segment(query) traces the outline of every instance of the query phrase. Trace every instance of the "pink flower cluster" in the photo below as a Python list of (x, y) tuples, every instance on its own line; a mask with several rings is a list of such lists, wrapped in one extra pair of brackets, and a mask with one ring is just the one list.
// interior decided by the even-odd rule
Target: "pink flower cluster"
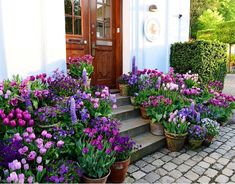
[(0, 117), (2, 120), (4, 125), (14, 127), (19, 126), (23, 127), (28, 126), (32, 126), (34, 125), (34, 121), (31, 117), (31, 114), (27, 111), (28, 110), (24, 111), (19, 108), (15, 108), (17, 109), (12, 109), (9, 114), (5, 114), (4, 110), (0, 109)]
[(194, 87), (190, 89), (182, 89), (181, 92), (182, 94), (187, 95), (200, 95), (201, 91), (201, 89), (199, 88)]

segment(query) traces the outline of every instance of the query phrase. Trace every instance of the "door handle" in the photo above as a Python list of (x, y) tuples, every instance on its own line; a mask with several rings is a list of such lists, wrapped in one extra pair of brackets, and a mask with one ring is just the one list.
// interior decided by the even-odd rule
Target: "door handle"
[(94, 43), (92, 43), (92, 56), (95, 56), (96, 50), (96, 44)]

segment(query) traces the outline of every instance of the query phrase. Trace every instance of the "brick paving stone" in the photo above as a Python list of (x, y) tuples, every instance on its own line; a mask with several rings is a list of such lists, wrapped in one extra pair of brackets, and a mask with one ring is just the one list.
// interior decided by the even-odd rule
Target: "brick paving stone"
[(155, 169), (157, 169), (152, 165), (148, 164), (148, 165), (140, 169), (146, 173), (148, 173), (154, 170)]
[(185, 184), (192, 183), (190, 180), (184, 177), (181, 177), (175, 182), (181, 184)]
[(192, 160), (199, 162), (200, 161), (204, 158), (198, 155), (194, 155), (196, 156), (192, 157)]
[(141, 168), (147, 165), (148, 163), (142, 160), (140, 160), (135, 163), (135, 164), (137, 167)]
[(169, 172), (165, 170), (166, 169), (160, 168), (156, 170), (155, 169), (155, 173), (161, 176), (164, 176)]
[(197, 182), (205, 184), (210, 182), (211, 179), (210, 178), (206, 176), (203, 176), (197, 180), (199, 181)]
[(202, 151), (204, 151), (208, 153), (210, 153), (214, 151), (215, 150), (211, 148), (207, 148)]
[(198, 153), (195, 151), (194, 151), (191, 150), (187, 151), (187, 155), (188, 153), (191, 157), (196, 155)]
[(172, 183), (176, 180), (175, 179), (169, 176), (165, 176), (163, 177), (159, 180), (161, 184), (162, 183), (166, 184), (167, 182), (167, 184)]
[(219, 148), (226, 150), (227, 151), (231, 149), (231, 146), (226, 145), (226, 144), (223, 145)]
[(224, 154), (226, 153), (226, 150), (222, 149), (218, 149), (215, 151), (223, 155)]
[(224, 165), (228, 164), (229, 160), (225, 158), (220, 158), (217, 162), (223, 165)]
[(187, 165), (183, 164), (181, 165), (178, 167), (177, 166), (177, 170), (178, 170), (183, 173), (184, 173), (190, 170), (192, 168)]
[(230, 177), (231, 176), (233, 175), (234, 171), (231, 170), (227, 168), (226, 168), (222, 170), (222, 174), (223, 174)]
[(162, 151), (161, 152), (164, 154), (168, 154), (170, 151), (168, 149), (164, 148), (160, 150)]
[(160, 152), (156, 152), (158, 153), (154, 153), (152, 156), (153, 158), (158, 159), (162, 157), (163, 155), (164, 157), (164, 154)]
[(199, 166), (203, 168), (209, 168), (210, 166), (210, 164), (206, 162), (202, 161), (198, 163), (198, 167)]
[(186, 163), (184, 164), (190, 165), (188, 166), (193, 166), (197, 164), (197, 162), (192, 160), (188, 160), (184, 162)]
[(232, 182), (235, 182), (235, 175), (234, 175), (230, 178)]
[(165, 162), (167, 162), (173, 159), (171, 158), (173, 157), (171, 157), (167, 155), (161, 158), (161, 160)]
[(222, 170), (224, 166), (218, 163), (216, 163), (212, 165), (212, 168), (220, 171), (221, 170)]
[(199, 175), (192, 171), (190, 171), (185, 174), (184, 175), (185, 177), (192, 181), (194, 181), (198, 179), (199, 177)]
[(211, 153), (210, 156), (212, 158), (216, 159), (216, 160), (220, 158), (222, 155), (218, 153), (214, 152), (215, 153)]
[(130, 165), (128, 169), (128, 172), (131, 173), (135, 172), (136, 171), (140, 169), (134, 165)]
[(164, 163), (162, 160), (158, 159), (153, 162), (152, 163), (153, 165), (159, 167), (165, 164)]
[(207, 170), (203, 168), (197, 165), (193, 167), (192, 170), (193, 171), (199, 175), (201, 176), (201, 175)]
[(141, 179), (134, 182), (135, 183), (140, 184), (147, 183), (145, 184), (149, 183), (149, 182), (143, 179)]
[(215, 180), (216, 182), (221, 183), (226, 183), (230, 180), (229, 179), (227, 176), (223, 175), (219, 175)]
[(163, 165), (163, 168), (167, 170), (168, 171), (170, 171), (176, 168), (178, 166), (173, 163), (169, 162), (170, 163), (165, 163), (167, 164)]
[(153, 163), (151, 162), (155, 161), (155, 158), (154, 158), (150, 156), (146, 156), (148, 157), (144, 157), (143, 160), (149, 163)]
[(218, 173), (218, 171), (213, 169), (210, 169), (210, 168), (203, 174), (211, 178), (215, 177)]
[(171, 161), (174, 163), (178, 165), (182, 164), (183, 162), (184, 164), (184, 160), (183, 160), (179, 158), (175, 158)]
[(207, 152), (201, 151), (203, 152), (199, 152), (198, 154), (203, 157), (205, 157), (209, 154)]
[(205, 159), (204, 157), (204, 161), (210, 164), (212, 164), (216, 162), (216, 160), (210, 157), (206, 157)]
[(235, 171), (235, 163), (230, 163), (227, 165), (227, 169), (228, 168), (232, 170)]
[(182, 175), (183, 174), (179, 171), (177, 170), (173, 170), (169, 173), (168, 174), (168, 175), (176, 179), (180, 178)]
[(151, 183), (153, 183), (157, 181), (160, 177), (160, 176), (153, 172), (152, 172), (148, 174), (144, 177), (145, 180)]
[(184, 161), (188, 160), (191, 156), (188, 154), (185, 153), (177, 157), (180, 159), (184, 160)]
[(124, 183), (133, 183), (135, 180), (132, 178), (128, 176), (127, 176), (124, 181)]
[(178, 152), (170, 152), (168, 155), (174, 158), (180, 155), (180, 153)]
[(141, 171), (138, 171), (131, 174), (131, 176), (133, 176), (135, 180), (138, 180), (146, 175), (145, 173)]

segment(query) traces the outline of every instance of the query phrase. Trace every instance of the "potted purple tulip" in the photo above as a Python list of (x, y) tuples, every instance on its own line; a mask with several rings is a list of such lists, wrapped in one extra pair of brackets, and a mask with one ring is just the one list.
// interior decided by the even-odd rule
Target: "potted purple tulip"
[(126, 74), (122, 74), (118, 79), (120, 94), (122, 96), (128, 96), (128, 88), (129, 90), (128, 84), (129, 76)]
[(110, 142), (113, 142), (112, 145), (114, 151), (116, 151), (115, 158), (116, 156), (116, 160), (111, 167), (111, 173), (109, 177), (110, 182), (113, 183), (122, 183), (125, 179), (126, 174), (130, 163), (130, 158), (134, 148), (135, 142), (128, 136), (126, 136), (122, 137), (118, 135), (117, 137), (113, 139), (111, 138)]

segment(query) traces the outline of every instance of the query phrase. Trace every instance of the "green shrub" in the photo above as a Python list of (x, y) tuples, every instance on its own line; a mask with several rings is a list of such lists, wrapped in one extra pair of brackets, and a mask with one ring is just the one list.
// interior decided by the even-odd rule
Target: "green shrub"
[(217, 40), (217, 35), (216, 37), (215, 30), (213, 29), (208, 29), (204, 30), (201, 30), (197, 32), (197, 39), (204, 40)]
[(185, 73), (190, 70), (194, 73), (199, 73), (199, 80), (204, 83), (217, 80), (224, 82), (224, 79), (226, 74), (227, 52), (227, 45), (222, 43), (209, 41), (204, 41), (200, 40), (200, 41), (187, 42), (183, 43), (176, 43), (171, 46), (170, 65), (174, 68), (176, 73)]

